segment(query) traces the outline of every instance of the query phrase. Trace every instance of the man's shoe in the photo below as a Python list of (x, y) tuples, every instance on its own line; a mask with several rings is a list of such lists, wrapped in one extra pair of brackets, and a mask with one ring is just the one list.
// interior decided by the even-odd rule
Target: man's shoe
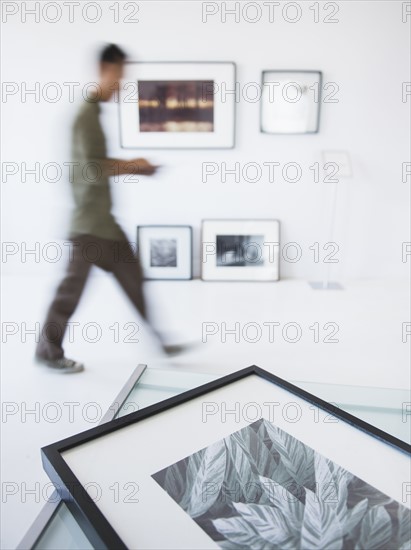
[(84, 370), (84, 364), (64, 357), (55, 360), (51, 360), (36, 356), (37, 362), (55, 370), (60, 373), (64, 374), (68, 374), (80, 372)]

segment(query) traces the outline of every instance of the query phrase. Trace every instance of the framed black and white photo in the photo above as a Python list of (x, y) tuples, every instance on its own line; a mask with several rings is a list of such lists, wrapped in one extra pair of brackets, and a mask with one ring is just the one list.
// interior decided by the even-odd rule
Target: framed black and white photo
[(319, 123), (322, 81), (322, 73), (318, 71), (287, 71), (271, 70), (262, 72), (261, 128), (261, 132), (276, 134), (295, 134), (316, 133), (319, 129)]
[(42, 453), (44, 467), (94, 546), (99, 548), (192, 549), (282, 548), (320, 550), (407, 548), (410, 542), (410, 445), (260, 368), (252, 366), (146, 408), (43, 448)]
[(192, 279), (192, 228), (189, 226), (146, 225), (137, 227), (137, 239), (139, 259), (146, 279)]
[(279, 222), (275, 220), (203, 220), (202, 227), (202, 280), (240, 280), (263, 281), (275, 281), (279, 279), (279, 245), (280, 235)]
[(120, 113), (121, 145), (126, 148), (234, 148), (235, 104), (235, 95), (229, 92), (235, 89), (236, 70), (233, 62), (141, 62), (139, 63), (126, 63), (125, 77), (121, 84), (119, 97)]

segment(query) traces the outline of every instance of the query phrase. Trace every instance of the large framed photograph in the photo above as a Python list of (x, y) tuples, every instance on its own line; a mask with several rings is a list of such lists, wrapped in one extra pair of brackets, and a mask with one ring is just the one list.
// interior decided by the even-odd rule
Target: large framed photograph
[(140, 63), (126, 63), (125, 77), (121, 85), (119, 94), (121, 143), (123, 148), (234, 148), (235, 106), (235, 95), (227, 91), (235, 90), (236, 71), (234, 62), (142, 62)]
[(94, 547), (102, 548), (187, 549), (257, 549), (278, 548), (319, 550), (380, 549), (406, 549), (410, 543), (410, 445), (386, 433), (260, 368), (252, 366), (221, 378), (162, 402), (43, 448), (42, 457), (46, 471), (80, 522)]
[(224, 280), (275, 281), (279, 280), (280, 225), (278, 220), (203, 220), (202, 225), (202, 280)]
[(322, 73), (318, 71), (285, 71), (271, 70), (262, 72), (261, 130), (262, 133), (281, 134), (294, 134), (317, 133), (319, 129), (322, 80)]
[(137, 239), (139, 259), (146, 279), (192, 279), (192, 229), (190, 226), (162, 225), (146, 225), (137, 227)]

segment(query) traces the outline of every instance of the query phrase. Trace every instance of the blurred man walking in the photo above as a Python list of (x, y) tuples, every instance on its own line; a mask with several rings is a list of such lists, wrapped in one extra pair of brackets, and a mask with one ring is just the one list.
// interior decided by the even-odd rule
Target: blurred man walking
[[(109, 176), (133, 173), (149, 176), (155, 173), (157, 168), (144, 159), (129, 161), (107, 158), (106, 141), (99, 119), (100, 101), (108, 101), (119, 88), (126, 55), (117, 45), (109, 45), (102, 52), (100, 58), (100, 84), (98, 93), (83, 104), (74, 124), (72, 134), (72, 159), (74, 167), (71, 182), (75, 205), (70, 228), (71, 254), (66, 274), (58, 289), (49, 309), (36, 351), (36, 360), (62, 373), (71, 373), (83, 371), (84, 367), (82, 363), (65, 357), (62, 345), (68, 322), (77, 307), (91, 269), (95, 265), (113, 274), (142, 317), (147, 321), (147, 315), (142, 286), (143, 278), (140, 265), (123, 231), (116, 221), (111, 211), (112, 201), (109, 183)], [(166, 346), (162, 345), (166, 353), (178, 352), (178, 346)]]

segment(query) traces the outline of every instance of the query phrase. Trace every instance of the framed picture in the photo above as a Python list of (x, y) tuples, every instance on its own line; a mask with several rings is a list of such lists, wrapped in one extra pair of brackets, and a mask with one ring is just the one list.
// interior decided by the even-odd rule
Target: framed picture
[(237, 548), (341, 549), (354, 548), (407, 548), (410, 541), (410, 446), (398, 439), (258, 367), (252, 366), (146, 408), (43, 448), (42, 456), (45, 469), (84, 528), (93, 546), (100, 548), (188, 549)]
[[(25, 534), (19, 545), (17, 546), (17, 550), (36, 550), (50, 548), (80, 548), (83, 550), (92, 550), (93, 548), (79, 525), (66, 506), (66, 504), (61, 500), (57, 490), (55, 490), (48, 499), (33, 523)], [(100, 424), (113, 419), (119, 414), (125, 412), (129, 409), (128, 399), (130, 395), (147, 369), (147, 365), (143, 364), (139, 364), (128, 379), (123, 387), (117, 395), (112, 404), (101, 419)]]
[(189, 226), (146, 225), (137, 227), (137, 234), (138, 252), (145, 279), (192, 279), (192, 228)]
[(279, 255), (280, 225), (278, 220), (203, 220), (202, 227), (202, 280), (275, 281), (279, 279)]
[(318, 71), (283, 71), (271, 70), (262, 72), (261, 130), (262, 133), (283, 134), (295, 134), (316, 133), (319, 129), (319, 117), (321, 100), (322, 78), (322, 73)]
[(121, 85), (119, 98), (120, 112), (121, 144), (125, 148), (234, 148), (235, 104), (235, 96), (231, 91), (235, 89), (236, 71), (235, 64), (230, 62), (143, 62), (141, 63), (126, 63), (125, 77)]

